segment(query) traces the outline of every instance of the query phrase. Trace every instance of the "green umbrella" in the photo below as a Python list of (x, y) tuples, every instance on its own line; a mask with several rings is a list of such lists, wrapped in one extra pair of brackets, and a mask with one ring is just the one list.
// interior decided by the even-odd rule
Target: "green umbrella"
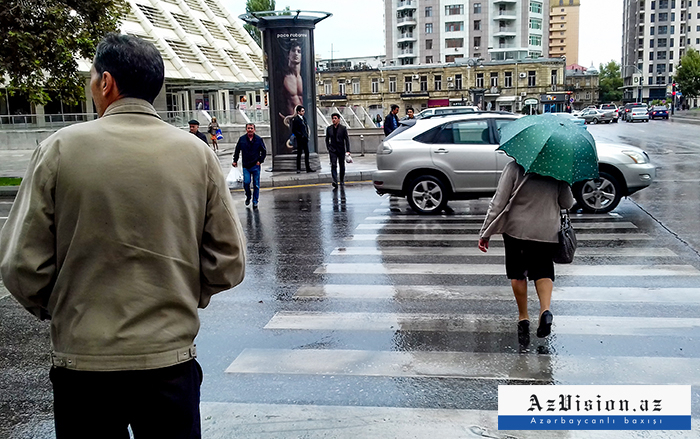
[(498, 150), (502, 150), (524, 168), (526, 173), (533, 173), (544, 176), (549, 176), (573, 184), (574, 182), (599, 178), (597, 152), (594, 139), (586, 129), (574, 124), (563, 117), (550, 114), (543, 114), (523, 117), (500, 127), (500, 145)]

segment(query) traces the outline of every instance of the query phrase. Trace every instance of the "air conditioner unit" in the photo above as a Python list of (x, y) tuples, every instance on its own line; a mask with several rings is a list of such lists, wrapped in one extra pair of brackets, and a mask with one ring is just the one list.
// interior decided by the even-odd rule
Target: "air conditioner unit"
[(317, 85), (318, 84), (320, 86), (324, 85), (324, 82), (322, 81), (318, 81)]
[(384, 78), (380, 78), (380, 82), (382, 83), (386, 81), (385, 80)]
[(412, 78), (417, 80), (418, 78), (419, 80), (419, 75), (415, 74), (417, 75), (413, 75)]
[(527, 92), (521, 92), (521, 96), (523, 97), (527, 96)]
[(351, 82), (351, 80), (350, 79), (346, 79), (345, 82), (346, 84), (350, 84)]
[(447, 77), (447, 80), (448, 82), (452, 82), (454, 78), (452, 77)]
[(527, 74), (525, 72), (521, 72), (519, 75), (520, 78), (523, 79), (527, 77)]

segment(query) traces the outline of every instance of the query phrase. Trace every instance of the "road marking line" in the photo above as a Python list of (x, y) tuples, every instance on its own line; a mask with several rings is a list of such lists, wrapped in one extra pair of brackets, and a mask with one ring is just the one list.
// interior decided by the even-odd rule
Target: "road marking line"
[(607, 357), (573, 356), (558, 355), (554, 357), (546, 354), (533, 355), (428, 351), (396, 352), (385, 351), (290, 349), (244, 349), (224, 372), (229, 373), (286, 374), (404, 377), (428, 378), (433, 377), (490, 380), (503, 380), (565, 384), (590, 384), (594, 376), (597, 385), (615, 384), (666, 385), (672, 384), (700, 385), (700, 358), (611, 356)]
[[(433, 285), (368, 285), (327, 284), (320, 286), (301, 286), (294, 295), (294, 299), (351, 299), (374, 300), (504, 300), (513, 301), (513, 294), (510, 286), (476, 286), (454, 285), (443, 286)], [(625, 287), (554, 287), (553, 299), (558, 302), (562, 301), (581, 302), (613, 302), (672, 303), (700, 303), (700, 288), (647, 288)]]
[[(513, 333), (515, 320), (512, 316), (442, 313), (394, 313), (286, 311), (276, 313), (265, 326), (264, 329), (305, 330), (383, 331), (452, 332), (485, 333)], [(651, 336), (696, 337), (700, 334), (700, 319), (688, 318), (631, 317), (613, 316), (576, 316), (556, 315), (553, 332), (559, 335)]]
[[(478, 220), (482, 223), (486, 215), (486, 212), (479, 214), (466, 214), (444, 215), (418, 215), (414, 214), (390, 215), (384, 215), (370, 216), (365, 218), (366, 221), (378, 221), (393, 222), (391, 221), (424, 222)], [(617, 221), (621, 218), (618, 214), (613, 215), (609, 214), (570, 214), (571, 221), (575, 223), (579, 220)]]
[[(391, 263), (387, 264), (355, 263), (327, 263), (316, 269), (313, 273), (318, 274), (407, 275), (506, 275), (504, 264), (399, 264)], [(557, 276), (628, 276), (632, 277), (653, 276), (700, 276), (700, 271), (689, 265), (657, 265), (557, 265), (556, 272)]]
[[(355, 228), (358, 230), (427, 230), (433, 231), (448, 230), (481, 230), (483, 224), (477, 223), (449, 224), (439, 224), (432, 223), (428, 224), (360, 224)], [(637, 229), (637, 226), (629, 222), (580, 222), (573, 225), (576, 230), (586, 229)]]
[[(366, 247), (344, 247), (335, 249), (331, 252), (332, 256), (451, 256), (497, 256), (502, 257), (504, 253), (504, 247), (493, 247), (485, 254), (475, 247), (384, 247), (380, 248)], [(581, 247), (576, 250), (576, 257), (674, 257), (678, 255), (668, 248), (619, 248)]]
[[(375, 234), (371, 234), (358, 234), (345, 238), (346, 241), (474, 241), (478, 241), (478, 234)], [(617, 234), (611, 233), (587, 234), (577, 233), (577, 241), (643, 241), (653, 239), (648, 235), (643, 233)], [(502, 241), (501, 235), (495, 235), (491, 237), (491, 241)]]

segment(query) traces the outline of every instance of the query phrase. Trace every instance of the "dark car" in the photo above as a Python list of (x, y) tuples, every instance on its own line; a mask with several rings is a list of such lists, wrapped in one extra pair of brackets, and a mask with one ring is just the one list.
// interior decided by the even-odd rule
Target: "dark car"
[(643, 103), (637, 102), (639, 103), (630, 103), (626, 104), (623, 108), (623, 111), (621, 115), (624, 121), (629, 122), (631, 121), (631, 114), (632, 108), (642, 107), (646, 108), (648, 106), (644, 103)]
[(649, 111), (649, 115), (650, 119), (655, 119), (659, 118), (663, 119), (667, 119), (669, 118), (669, 114), (668, 109), (667, 107), (662, 105), (663, 106), (655, 106)]

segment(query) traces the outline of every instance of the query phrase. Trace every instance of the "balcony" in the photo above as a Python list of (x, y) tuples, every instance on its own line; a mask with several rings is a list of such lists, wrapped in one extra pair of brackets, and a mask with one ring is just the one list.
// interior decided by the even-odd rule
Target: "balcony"
[(411, 32), (407, 33), (405, 33), (399, 34), (397, 42), (400, 43), (417, 41), (417, 37)]
[(345, 94), (330, 94), (326, 95), (319, 95), (318, 98), (321, 101), (336, 101), (347, 100), (347, 95)]
[(493, 3), (494, 4), (509, 4), (514, 5), (518, 3), (518, 0), (494, 0)]
[(506, 10), (504, 11), (500, 11), (500, 9), (496, 15), (494, 15), (493, 20), (499, 21), (500, 20), (513, 21), (517, 20), (517, 16), (515, 11)]
[(417, 91), (413, 92), (402, 92), (400, 95), (401, 98), (409, 99), (414, 98), (425, 98), (429, 97), (429, 93), (426, 91)]
[(417, 22), (415, 17), (401, 17), (397, 19), (397, 24), (399, 27), (408, 26), (416, 26)]
[(398, 58), (412, 58), (417, 56), (417, 54), (416, 50), (412, 49), (402, 49), (398, 51)]
[(515, 27), (512, 27), (508, 26), (506, 27), (501, 27), (492, 35), (495, 37), (500, 37), (513, 38), (517, 35)]
[(413, 10), (417, 9), (417, 0), (400, 0), (398, 3), (397, 7), (397, 11), (409, 10)]

